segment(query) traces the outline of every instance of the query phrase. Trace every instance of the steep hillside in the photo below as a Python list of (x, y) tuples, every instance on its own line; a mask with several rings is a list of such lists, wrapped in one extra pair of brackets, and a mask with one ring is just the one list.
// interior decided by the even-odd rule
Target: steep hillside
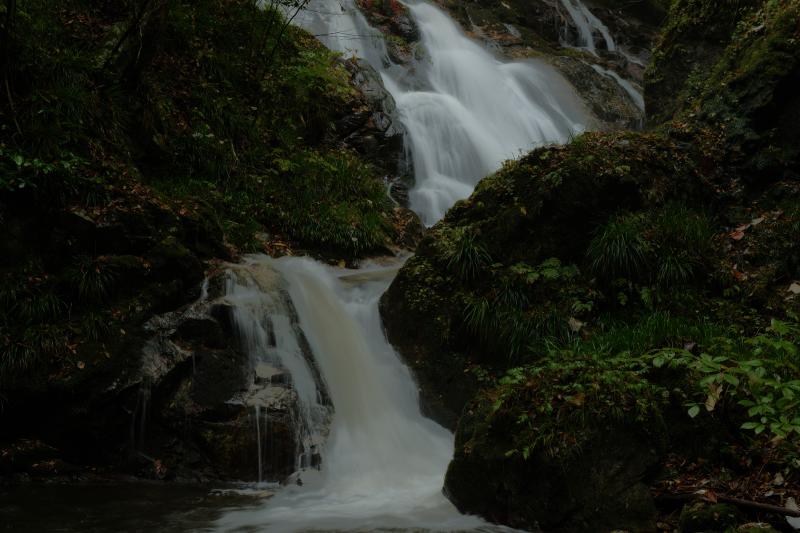
[[(394, 175), (403, 144), (396, 132), (389, 132), (379, 98), (363, 96), (365, 68), (334, 56), (308, 34), (292, 26), (276, 11), (258, 9), (250, 1), (152, 2), (148, 0), (123, 2), (31, 0), (3, 5), (0, 153), (0, 303), (0, 422), (2, 426), (0, 471), (31, 473), (33, 463), (45, 470), (74, 471), (67, 464), (106, 466), (131, 461), (128, 471), (153, 476), (153, 457), (166, 452), (158, 446), (172, 441), (174, 461), (212, 475), (240, 475), (228, 453), (245, 453), (211, 443), (203, 428), (241, 415), (217, 410), (228, 398), (212, 391), (184, 407), (197, 424), (187, 429), (158, 415), (166, 411), (146, 402), (181, 402), (172, 396), (188, 382), (204, 378), (185, 373), (185, 356), (166, 363), (168, 379), (149, 393), (142, 348), (155, 334), (147, 320), (197, 300), (205, 272), (214, 272), (215, 261), (236, 258), (240, 252), (259, 251), (279, 255), (295, 249), (342, 260), (391, 246), (402, 237), (393, 226), (399, 210), (391, 206), (382, 177)], [(210, 377), (208, 387), (235, 391), (242, 370), (232, 337), (212, 321), (179, 334), (205, 347), (202, 355), (188, 361)], [(154, 447), (139, 450), (133, 435), (144, 412), (156, 414), (147, 424)]]

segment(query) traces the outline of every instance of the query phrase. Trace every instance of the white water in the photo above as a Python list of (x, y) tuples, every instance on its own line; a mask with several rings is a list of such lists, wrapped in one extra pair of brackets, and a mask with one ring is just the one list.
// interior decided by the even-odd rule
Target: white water
[(591, 65), (595, 71), (616, 81), (628, 95), (640, 111), (645, 112), (645, 102), (643, 94), (629, 81), (623, 78), (613, 70), (606, 69), (598, 65)]
[(310, 470), (299, 473), (304, 485), (287, 487), (261, 508), (229, 512), (218, 523), (218, 528), (227, 531), (251, 528), (273, 532), (323, 530), (368, 530), (398, 528), (422, 528), (434, 530), (464, 530), (485, 528), (486, 524), (476, 518), (459, 514), (441, 492), (446, 468), (452, 455), (453, 443), (451, 433), (420, 414), (417, 390), (410, 373), (383, 336), (377, 302), (400, 265), (387, 268), (376, 267), (356, 272), (332, 269), (306, 258), (286, 258), (275, 260), (260, 255), (247, 260), (267, 273), (279, 273), (288, 283), (289, 293), (335, 406), (334, 420), (324, 454), (322, 472)]
[[(251, 366), (259, 377), (268, 378), (273, 371), (283, 369), (291, 375), (291, 384), (298, 397), (296, 419), (294, 425), (298, 444), (296, 469), (310, 463), (312, 446), (320, 446), (326, 437), (324, 429), (330, 416), (330, 407), (324, 403), (312, 369), (300, 346), (299, 335), (292, 323), (291, 312), (281, 292), (285, 282), (272, 268), (265, 268), (262, 256), (250, 256), (229, 271), (226, 281), (226, 301), (232, 306), (234, 322), (240, 344), (250, 359)], [(263, 440), (269, 438), (267, 409), (271, 404), (288, 402), (289, 398), (275, 397), (268, 394), (282, 391), (255, 389), (244, 395), (243, 401), (254, 408), (259, 469), (258, 478), (262, 482)]]
[(615, 52), (617, 49), (616, 44), (607, 27), (579, 0), (561, 0), (561, 3), (569, 14), (579, 31), (580, 46), (593, 54), (596, 54), (596, 47), (594, 39), (594, 33), (597, 32), (602, 36), (606, 45), (606, 49), (610, 52)]
[(330, 48), (364, 58), (380, 73), (387, 89), (396, 100), (398, 117), (407, 130), (406, 144), (413, 163), (415, 184), (409, 195), (410, 207), (418, 213), (426, 225), (433, 225), (458, 200), (468, 197), (480, 179), (498, 169), (504, 160), (517, 157), (535, 147), (550, 143), (562, 143), (591, 125), (591, 119), (569, 84), (551, 67), (540, 61), (502, 62), (483, 47), (470, 40), (444, 12), (425, 2), (409, 4), (410, 11), (420, 30), (423, 58), (409, 68), (391, 64), (381, 36), (371, 28), (350, 1), (313, 0), (308, 13), (298, 18), (300, 24), (314, 33)]

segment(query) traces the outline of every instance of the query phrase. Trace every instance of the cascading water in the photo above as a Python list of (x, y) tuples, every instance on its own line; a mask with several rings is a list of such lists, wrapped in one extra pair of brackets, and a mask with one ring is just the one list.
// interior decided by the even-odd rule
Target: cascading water
[(618, 83), (629, 96), (640, 111), (645, 112), (645, 103), (643, 95), (635, 88), (631, 82), (623, 78), (613, 70), (606, 69), (598, 65), (592, 65), (592, 68), (597, 72), (612, 79)]
[[(453, 451), (453, 435), (420, 413), (417, 389), (410, 372), (384, 337), (377, 304), (400, 265), (397, 258), (390, 267), (373, 265), (356, 271), (328, 268), (309, 259), (253, 257), (247, 259), (248, 277), (283, 280), (269, 289), (261, 282), (261, 292), (284, 286), (298, 319), (298, 325), (306, 339), (334, 409), (330, 433), (324, 445), (321, 470), (301, 468), (292, 482), (260, 508), (229, 511), (216, 524), (222, 530), (267, 529), (271, 531), (431, 529), (436, 530), (492, 530), (488, 523), (459, 513), (442, 493), (445, 472)], [(591, 124), (581, 101), (558, 73), (546, 64), (532, 60), (503, 63), (468, 38), (442, 11), (424, 2), (408, 5), (420, 32), (423, 58), (408, 66), (391, 63), (383, 39), (349, 0), (313, 0), (296, 21), (333, 49), (365, 59), (379, 72), (385, 85), (396, 101), (398, 114), (406, 132), (406, 145), (413, 161), (415, 184), (410, 193), (411, 206), (428, 225), (435, 223), (455, 201), (468, 196), (479, 179), (497, 169), (503, 161), (544, 143), (562, 142)], [(252, 352), (260, 353), (264, 331), (257, 311), (265, 312), (263, 298), (250, 293), (260, 284), (240, 281), (229, 286), (229, 298), (244, 311), (235, 316), (244, 337), (258, 340)], [(306, 362), (286, 358), (282, 365), (297, 364), (295, 383), (305, 406), (321, 406)], [(302, 409), (303, 416), (312, 416), (314, 410)], [(302, 424), (314, 429), (313, 419)], [(247, 307), (248, 300), (262, 302)]]
[(284, 293), (283, 280), (274, 270), (263, 267), (260, 259), (253, 257), (234, 267), (227, 273), (225, 299), (230, 306), (240, 345), (247, 355), (258, 379), (269, 380), (283, 370), (288, 372), (296, 401), (288, 395), (286, 389), (253, 387), (241, 401), (253, 407), (258, 461), (259, 482), (263, 480), (262, 466), (264, 442), (270, 437), (268, 409), (275, 404), (292, 404), (293, 424), (298, 451), (295, 468), (299, 469), (314, 462), (312, 456), (326, 436), (331, 409), (326, 393), (311, 356), (303, 350), (304, 336), (293, 319), (291, 304)]
[(567, 11), (578, 29), (579, 35), (579, 46), (596, 55), (596, 47), (594, 39), (594, 32), (600, 33), (605, 42), (606, 48), (609, 52), (615, 52), (617, 49), (616, 44), (607, 27), (579, 0), (561, 0), (561, 3)]
[(383, 335), (378, 312), (378, 300), (400, 266), (366, 268), (355, 272), (329, 268), (306, 258), (272, 259), (258, 255), (247, 260), (250, 265), (258, 264), (258, 270), (274, 275), (278, 274), (287, 281), (289, 294), (335, 407), (335, 414), (325, 451), (322, 471), (308, 470), (298, 473), (303, 486), (290, 486), (282, 490), (262, 508), (229, 512), (219, 520), (218, 528), (226, 531), (262, 527), (270, 532), (316, 530), (372, 530), (397, 528), (467, 530), (487, 527), (485, 523), (473, 517), (460, 515), (441, 492), (446, 468), (452, 454), (453, 441), (451, 433), (420, 414), (417, 390), (411, 375)]
[[(578, 47), (588, 51), (596, 57), (597, 51), (594, 35), (598, 32), (602, 37), (608, 52), (617, 54), (629, 61), (643, 67), (644, 65), (641, 61), (625, 51), (625, 49), (618, 47), (606, 25), (601, 22), (580, 0), (561, 0), (561, 4), (567, 11), (578, 30)], [(639, 110), (644, 114), (645, 108), (644, 98), (640, 90), (635, 87), (630, 81), (623, 78), (617, 73), (612, 70), (604, 68), (593, 63), (592, 68), (602, 75), (610, 78), (619, 84)]]
[(543, 144), (566, 142), (570, 136), (586, 129), (592, 123), (580, 100), (565, 80), (551, 67), (542, 62), (533, 60), (505, 63), (468, 38), (444, 12), (427, 3), (414, 3), (407, 6), (420, 31), (423, 58), (408, 66), (391, 64), (381, 34), (373, 29), (350, 1), (315, 0), (298, 20), (303, 27), (316, 34), (329, 48), (364, 58), (381, 74), (384, 84), (396, 101), (398, 116), (406, 131), (406, 141), (413, 163), (415, 183), (409, 195), (410, 207), (419, 214), (425, 225), (433, 225), (458, 200), (468, 197), (480, 178), (498, 169), (502, 162)]

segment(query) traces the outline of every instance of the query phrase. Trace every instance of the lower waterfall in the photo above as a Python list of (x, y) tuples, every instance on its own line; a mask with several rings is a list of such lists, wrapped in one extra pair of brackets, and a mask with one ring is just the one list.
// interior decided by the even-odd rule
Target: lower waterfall
[(403, 261), (395, 258), (383, 265), (373, 264), (357, 271), (331, 268), (306, 258), (271, 259), (265, 256), (251, 256), (247, 261), (250, 269), (282, 277), (304, 333), (334, 405), (334, 415), (329, 437), (323, 447), (321, 469), (307, 468), (298, 472), (295, 482), (278, 490), (274, 497), (256, 509), (229, 511), (217, 523), (217, 529), (225, 531), (284, 531), (425, 529), (442, 530), (486, 530), (489, 525), (474, 517), (461, 515), (442, 493), (444, 475), (453, 450), (453, 437), (449, 432), (420, 413), (417, 389), (410, 372), (384, 337), (378, 310), (378, 301)]

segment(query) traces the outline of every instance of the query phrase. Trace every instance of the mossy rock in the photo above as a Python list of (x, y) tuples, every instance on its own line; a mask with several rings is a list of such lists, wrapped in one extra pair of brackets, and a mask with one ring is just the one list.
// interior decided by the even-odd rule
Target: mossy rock
[[(657, 433), (645, 422), (614, 420), (602, 409), (595, 418), (590, 413), (599, 406), (592, 406), (593, 399), (567, 399), (562, 407), (592, 419), (570, 427), (570, 423), (557, 422), (550, 429), (538, 428), (545, 415), (536, 415), (524, 424), (531, 427), (531, 435), (518, 424), (528, 407), (519, 406), (522, 413), (510, 406), (499, 407), (492, 392), (484, 398), (472, 404), (461, 418), (456, 435), (455, 454), (446, 474), (445, 492), (460, 510), (478, 514), (489, 520), (520, 528), (536, 528), (556, 532), (590, 532), (620, 529), (637, 532), (653, 531), (656, 512), (646, 482), (655, 470), (662, 444)], [(569, 420), (571, 416), (557, 409), (550, 417)], [(551, 397), (541, 397), (532, 401), (551, 402)], [(540, 376), (532, 380), (548, 381), (549, 376)]]
[[(618, 210), (653, 209), (673, 199), (702, 198), (705, 180), (699, 178), (692, 150), (660, 135), (624, 133), (611, 135), (585, 134), (567, 147), (539, 149), (481, 181), (470, 199), (457, 203), (441, 222), (428, 231), (417, 249), (417, 254), (407, 262), (381, 300), (381, 312), (389, 338), (416, 372), (423, 389), (423, 399), (439, 413), (437, 419), (451, 426), (478, 385), (468, 368), (474, 362), (505, 368), (510, 362), (501, 350), (486, 350), (486, 345), (464, 326), (464, 308), (473, 297), (495, 290), (498, 282), (489, 272), (473, 281), (461, 281), (448, 260), (459, 234), (473, 235), (477, 245), (484, 247), (490, 260), (511, 268), (514, 264), (539, 265), (554, 257), (564, 267), (585, 262), (587, 246), (597, 228)], [(591, 291), (589, 273), (572, 278), (568, 283), (556, 283), (535, 293), (544, 320), (557, 309), (568, 314), (575, 291)], [(566, 315), (559, 326), (566, 327)]]

